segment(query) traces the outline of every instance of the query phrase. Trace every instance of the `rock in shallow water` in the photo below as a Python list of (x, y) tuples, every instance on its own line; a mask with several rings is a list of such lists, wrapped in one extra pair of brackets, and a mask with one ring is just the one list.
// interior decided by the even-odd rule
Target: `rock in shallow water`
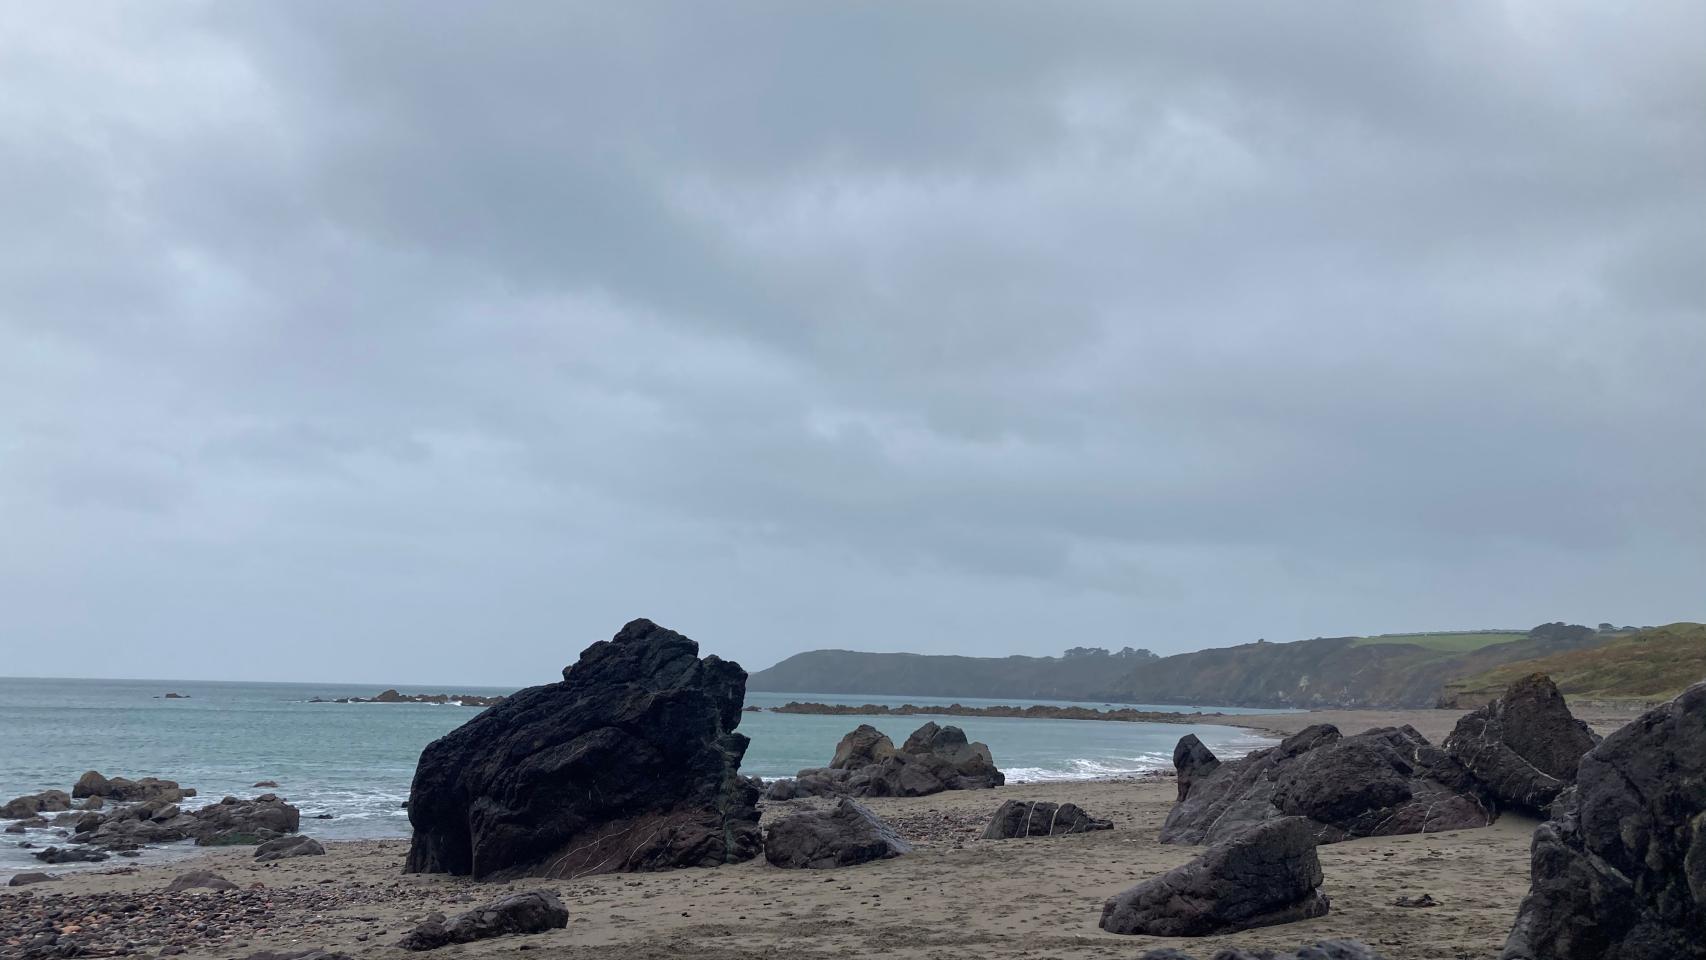
[(983, 835), (983, 839), (995, 840), (1039, 836), (1052, 836), (1112, 829), (1111, 821), (1093, 818), (1073, 803), (1057, 804), (1045, 801), (1007, 800), (994, 814)]
[(396, 944), (404, 949), (418, 951), (501, 936), (539, 933), (566, 927), (569, 913), (555, 892), (544, 890), (532, 890), (506, 895), (460, 915), (447, 922), (439, 914), (429, 918), (407, 934)]
[(1548, 676), (1536, 673), (1514, 682), (1500, 698), (1462, 717), (1444, 743), (1444, 750), (1473, 774), (1499, 804), (1541, 817), (1561, 792), (1573, 782), (1582, 757), (1601, 741), (1585, 723), (1572, 717), (1564, 698)]
[(767, 861), (778, 867), (819, 869), (854, 865), (911, 852), (912, 847), (888, 825), (864, 806), (842, 797), (831, 810), (797, 812), (773, 824), (766, 837), (764, 850)]
[(1303, 818), (1287, 817), (1263, 823), (1209, 850), (1195, 859), (1106, 900), (1099, 926), (1110, 933), (1158, 936), (1205, 936), (1323, 916), (1329, 911), (1329, 899), (1318, 891), (1323, 877), (1311, 824)]
[(420, 757), (407, 806), (414, 836), (405, 869), (411, 873), (440, 872), (490, 878), (530, 875), (565, 878), (597, 873), (712, 865), (749, 860), (761, 849), (756, 783), (737, 772), (749, 740), (734, 730), (740, 718), (747, 674), (737, 664), (711, 656), (700, 659), (695, 641), (643, 619), (629, 623), (611, 640), (593, 644), (564, 675), (564, 681), (520, 691), (428, 746)]
[(1531, 889), (1523, 901), (1501, 957), (1512, 960), (1706, 960), (1706, 683), (1700, 683), (1609, 736), (1581, 759), (1574, 787), (1564, 792), (1552, 808), (1551, 819), (1536, 829), (1531, 846)]

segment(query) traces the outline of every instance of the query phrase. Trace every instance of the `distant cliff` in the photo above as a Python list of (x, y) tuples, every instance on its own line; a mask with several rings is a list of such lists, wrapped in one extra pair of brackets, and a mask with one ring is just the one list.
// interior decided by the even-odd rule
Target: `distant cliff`
[(1439, 700), (1442, 706), (1464, 709), (1479, 707), (1500, 694), (1510, 682), (1531, 673), (1547, 673), (1566, 696), (1583, 699), (1664, 701), (1706, 676), (1706, 624), (1682, 622), (1660, 627), (1649, 627), (1599, 646), (1553, 653), (1542, 657), (1512, 661), (1487, 671), (1454, 679), (1446, 684)]
[(801, 654), (752, 675), (747, 688), (771, 692), (1067, 700), (1165, 704), (1267, 707), (1430, 707), (1438, 703), (1446, 681), (1487, 671), (1511, 662), (1600, 645), (1616, 638), (1586, 627), (1546, 624), (1525, 635), (1511, 634), (1512, 640), (1462, 652), (1414, 642), (1384, 642), (1379, 638), (1324, 638), (1286, 643), (1261, 642), (1157, 658), (1099, 652), (1054, 658), (982, 658), (824, 650)]

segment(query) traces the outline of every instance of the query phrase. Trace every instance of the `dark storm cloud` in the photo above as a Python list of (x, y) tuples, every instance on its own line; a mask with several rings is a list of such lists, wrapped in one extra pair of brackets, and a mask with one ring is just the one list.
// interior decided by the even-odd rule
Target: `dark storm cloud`
[(1684, 3), (1628, 13), (1582, 3), (1161, 9), (1128, 4), (654, 5), (318, 3), (12, 8), (0, 58), (0, 623), (19, 673), (520, 681), (543, 676), (633, 615), (656, 617), (753, 666), (815, 646), (1000, 653), (1056, 651), (1090, 636), (1170, 651), (1266, 636), (1695, 616), (1706, 571), (1706, 263), (1705, 14)]

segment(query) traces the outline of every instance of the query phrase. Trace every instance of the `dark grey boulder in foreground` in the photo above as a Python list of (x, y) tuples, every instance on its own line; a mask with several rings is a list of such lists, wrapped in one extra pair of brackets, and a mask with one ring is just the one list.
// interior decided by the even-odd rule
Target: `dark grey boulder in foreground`
[(1489, 825), (1496, 812), (1469, 771), (1410, 727), (1382, 728), (1345, 738), (1330, 724), (1318, 724), (1293, 735), (1276, 746), (1251, 753), (1247, 757), (1207, 766), (1202, 750), (1186, 749), (1180, 778), (1189, 780), (1185, 795), (1169, 813), (1159, 836), (1162, 843), (1216, 843), (1266, 820), (1290, 816), (1306, 817), (1316, 841), (1326, 843), (1357, 837), (1423, 833)]
[(1008, 800), (998, 808), (983, 834), (983, 839), (1007, 839), (1040, 836), (1053, 836), (1111, 829), (1112, 821), (1095, 819), (1073, 803), (1057, 804), (1045, 801)]
[(1311, 824), (1302, 818), (1290, 817), (1264, 822), (1209, 850), (1195, 859), (1106, 900), (1100, 922), (1101, 928), (1111, 933), (1159, 936), (1205, 936), (1317, 917), (1327, 914), (1330, 900), (1319, 892), (1323, 877)]
[(532, 890), (505, 895), (446, 921), (437, 913), (407, 933), (397, 945), (405, 949), (418, 951), (502, 936), (541, 933), (566, 927), (569, 913), (555, 892), (545, 890)]
[(316, 840), (303, 834), (275, 839), (259, 845), (255, 852), (255, 861), (260, 862), (268, 862), (297, 857), (326, 855), (325, 847)]
[(749, 740), (737, 732), (747, 676), (738, 664), (699, 654), (696, 642), (642, 618), (626, 625), (612, 639), (589, 646), (560, 682), (529, 688), (507, 698), (426, 747), (417, 766), (407, 807), (414, 833), (405, 871), (507, 878), (530, 875), (569, 878), (588, 874), (724, 864), (751, 859), (762, 848), (755, 783), (737, 772)]
[(1562, 695), (1547, 675), (1535, 673), (1512, 683), (1501, 697), (1462, 717), (1444, 743), (1444, 750), (1473, 774), (1498, 804), (1543, 817), (1548, 807), (1574, 780), (1581, 758), (1601, 741), (1586, 724), (1573, 718)]
[(1531, 889), (1523, 901), (1502, 955), (1505, 960), (1698, 960), (1706, 959), (1706, 683), (1700, 683), (1612, 734), (1581, 759), (1574, 787), (1564, 792), (1552, 808), (1552, 818), (1535, 830), (1531, 847)]
[(900, 749), (895, 749), (888, 737), (868, 725), (862, 725), (840, 740), (830, 767), (801, 769), (795, 778), (773, 781), (766, 794), (767, 799), (784, 800), (813, 796), (904, 797), (926, 796), (947, 790), (977, 789), (1001, 786), (1006, 780), (996, 765), (986, 744), (968, 741), (962, 729), (928, 722), (914, 732)]
[(173, 879), (165, 889), (164, 893), (179, 893), (194, 889), (204, 889), (216, 891), (238, 890), (238, 885), (208, 870), (203, 869), (186, 872)]
[[(1241, 948), (1225, 948), (1212, 955), (1211, 960), (1385, 960), (1382, 956), (1360, 941), (1333, 939), (1299, 947), (1294, 951), (1282, 953), (1267, 949), (1248, 951)], [(1137, 960), (1195, 960), (1192, 956), (1171, 947), (1164, 947), (1144, 952)]]
[(888, 825), (865, 807), (847, 798), (841, 798), (831, 809), (796, 812), (771, 827), (765, 839), (765, 855), (768, 862), (778, 867), (820, 869), (847, 866), (897, 856), (911, 851), (912, 847)]

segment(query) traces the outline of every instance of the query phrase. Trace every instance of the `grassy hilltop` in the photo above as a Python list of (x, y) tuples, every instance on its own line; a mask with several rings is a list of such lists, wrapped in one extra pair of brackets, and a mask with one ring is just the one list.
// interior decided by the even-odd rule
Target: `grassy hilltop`
[(1509, 683), (1530, 673), (1541, 672), (1550, 676), (1566, 696), (1588, 699), (1621, 699), (1668, 700), (1693, 683), (1706, 678), (1706, 624), (1681, 622), (1659, 627), (1648, 628), (1595, 647), (1510, 662), (1477, 674), (1449, 681), (1442, 692), (1441, 705), (1466, 708), (1475, 707), (1499, 695)]

